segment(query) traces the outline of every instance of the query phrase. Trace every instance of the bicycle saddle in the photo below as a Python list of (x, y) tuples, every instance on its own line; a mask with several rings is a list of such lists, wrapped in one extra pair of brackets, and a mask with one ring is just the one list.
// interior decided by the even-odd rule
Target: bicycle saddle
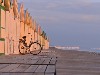
[(24, 39), (27, 37), (25, 36), (21, 37)]

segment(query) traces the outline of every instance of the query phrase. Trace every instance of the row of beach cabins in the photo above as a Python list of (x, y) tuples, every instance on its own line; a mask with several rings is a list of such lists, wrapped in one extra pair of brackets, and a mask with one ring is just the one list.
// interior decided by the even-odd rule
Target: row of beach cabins
[[(29, 44), (30, 44), (30, 41), (34, 41), (32, 42), (38, 41), (44, 50), (45, 49), (49, 49), (49, 39), (46, 34), (42, 29), (40, 25), (38, 24), (37, 23), (32, 17), (28, 11), (29, 10), (25, 10), (24, 7), (23, 3), (21, 4), (17, 3), (17, 0), (0, 0), (0, 53), (4, 53), (6, 55), (13, 54), (17, 54), (21, 53), (19, 51), (18, 45), (19, 47), (19, 39), (22, 39), (23, 36), (26, 36), (26, 43)], [(37, 44), (33, 45), (36, 47), (32, 49), (33, 51), (38, 49), (38, 45)]]

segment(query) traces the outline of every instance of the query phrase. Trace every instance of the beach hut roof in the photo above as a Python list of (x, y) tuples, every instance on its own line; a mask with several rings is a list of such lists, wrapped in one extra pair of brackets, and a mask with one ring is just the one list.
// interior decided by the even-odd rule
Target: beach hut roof
[(23, 12), (25, 13), (24, 16), (25, 18), (25, 22), (28, 26), (29, 23), (29, 19), (30, 15), (27, 9)]
[(6, 11), (9, 11), (11, 6), (11, 4), (10, 0), (4, 0), (4, 5), (6, 9)]
[(19, 10), (20, 14), (20, 19), (23, 23), (24, 21), (24, 7), (22, 2), (20, 6), (20, 12)]
[(0, 0), (0, 3), (3, 3), (3, 0)]
[(17, 17), (18, 15), (18, 5), (17, 0), (13, 0), (13, 8), (14, 16)]

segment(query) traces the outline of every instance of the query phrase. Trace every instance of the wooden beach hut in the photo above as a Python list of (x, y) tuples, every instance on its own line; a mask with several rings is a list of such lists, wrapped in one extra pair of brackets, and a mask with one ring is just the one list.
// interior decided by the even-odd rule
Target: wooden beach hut
[[(22, 39), (23, 36), (26, 36), (27, 37), (26, 42), (28, 44), (29, 44), (31, 40), (33, 42), (38, 42), (42, 47), (43, 45), (43, 49), (48, 49), (49, 45), (49, 42), (46, 37), (44, 31), (42, 32), (41, 26), (37, 24), (35, 20), (32, 17), (28, 11), (29, 10), (24, 10), (24, 6), (23, 3), (19, 4), (18, 2), (17, 4), (17, 0), (0, 0), (0, 53), (3, 53), (7, 55), (12, 54), (19, 54), (19, 47), (18, 49), (19, 43), (19, 39)], [(39, 45), (35, 44), (32, 50), (37, 50), (39, 49)]]
[(23, 2), (20, 6), (20, 38), (22, 38), (25, 34), (25, 25), (24, 24), (25, 20), (24, 13), (25, 15), (24, 11), (24, 7)]
[(5, 12), (4, 1), (2, 0), (0, 0), (0, 53), (4, 53), (5, 51)]

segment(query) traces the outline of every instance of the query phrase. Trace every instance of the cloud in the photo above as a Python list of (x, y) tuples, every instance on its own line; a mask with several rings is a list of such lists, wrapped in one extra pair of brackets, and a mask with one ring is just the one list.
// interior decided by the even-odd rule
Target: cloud
[(57, 17), (50, 16), (46, 17), (48, 16), (40, 16), (39, 19), (41, 20), (45, 20), (47, 23), (47, 21), (50, 22), (57, 22), (58, 21)]
[(45, 7), (48, 9), (56, 8), (60, 5), (59, 4), (55, 3), (47, 3), (49, 4)]
[(75, 21), (80, 22), (84, 22), (82, 23), (87, 22), (88, 23), (89, 21), (89, 23), (98, 21), (99, 20), (100, 20), (99, 16), (100, 18), (100, 15), (96, 15), (84, 14), (68, 14), (70, 13), (66, 14), (65, 19), (75, 22)]
[(50, 22), (55, 23), (64, 22), (68, 23), (66, 22), (76, 22), (74, 23), (78, 22), (85, 23), (91, 23), (89, 24), (94, 23), (95, 23), (99, 22), (100, 18), (100, 15), (96, 15), (86, 14), (81, 13), (83, 14), (78, 14), (74, 13), (76, 14), (70, 13), (54, 13), (53, 15), (49, 13), (47, 14), (42, 14), (42, 17), (40, 14), (38, 17), (39, 20), (45, 22)]
[(100, 20), (100, 13), (99, 15), (100, 11), (100, 10), (97, 9), (100, 8), (100, 3), (94, 3), (93, 1), (89, 0), (61, 0), (63, 1), (59, 0), (41, 0), (43, 1), (39, 0), (38, 1), (36, 0), (32, 0), (30, 3), (30, 0), (20, 0), (25, 2), (25, 8), (26, 6), (28, 8), (29, 6), (29, 10), (32, 16), (35, 17), (33, 16), (38, 17), (36, 18), (42, 21), (52, 22), (54, 22), (52, 23), (61, 21), (63, 22), (67, 20), (67, 21), (80, 22), (90, 23), (94, 22), (94, 23)]

